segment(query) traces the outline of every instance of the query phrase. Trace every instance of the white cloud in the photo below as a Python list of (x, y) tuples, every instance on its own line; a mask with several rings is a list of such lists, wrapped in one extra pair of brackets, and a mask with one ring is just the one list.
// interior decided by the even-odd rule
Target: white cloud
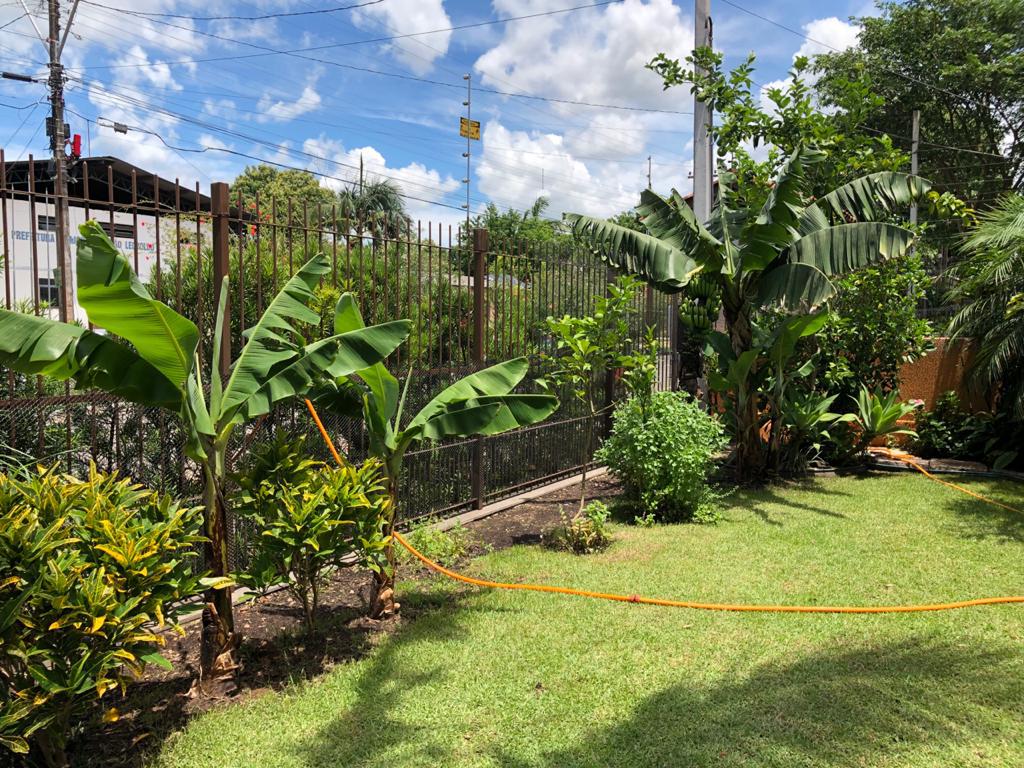
[(400, 167), (390, 166), (383, 154), (372, 146), (354, 147), (347, 150), (342, 142), (322, 136), (304, 140), (302, 148), (304, 153), (325, 159), (309, 161), (309, 168), (330, 178), (321, 178), (321, 185), (335, 191), (358, 183), (360, 162), (363, 166), (365, 179), (380, 178), (390, 180), (397, 184), (406, 198), (407, 213), (415, 220), (437, 220), (439, 208), (409, 197), (433, 201), (444, 201), (446, 196), (462, 187), (460, 181), (416, 161)]
[(829, 17), (815, 20), (803, 25), (807, 38), (798, 50), (796, 56), (810, 56), (837, 51), (841, 51), (857, 45), (860, 27), (835, 17)]
[(271, 122), (286, 122), (302, 115), (316, 110), (320, 107), (322, 100), (315, 87), (315, 83), (309, 83), (303, 89), (299, 97), (295, 101), (275, 100), (268, 93), (264, 93), (257, 105), (258, 114), (255, 121), (262, 123)]
[[(492, 199), (501, 207), (528, 208), (539, 196), (547, 197), (550, 204), (549, 213), (554, 216), (570, 211), (602, 216), (609, 216), (635, 205), (645, 181), (646, 165), (638, 161), (621, 162), (585, 161), (575, 156), (566, 138), (559, 134), (510, 130), (493, 119), (485, 124), (482, 137), (483, 154), (474, 172), (480, 191)], [(666, 185), (672, 181), (667, 177), (661, 181)]]
[[(793, 56), (794, 61), (797, 57), (813, 57), (820, 54), (844, 50), (857, 45), (861, 29), (858, 25), (847, 22), (835, 17), (816, 19), (802, 26), (807, 38)], [(760, 99), (762, 109), (774, 113), (775, 107), (768, 97), (768, 91), (774, 88), (785, 88), (788, 79), (779, 79), (767, 83), (761, 88)], [(814, 73), (808, 72), (804, 74), (804, 82), (813, 83), (816, 79)]]
[[(506, 26), (500, 42), (477, 59), (474, 66), (486, 86), (506, 91), (547, 95), (573, 100), (667, 109), (688, 109), (693, 100), (686, 88), (676, 88), (664, 91), (659, 77), (644, 67), (659, 51), (680, 59), (690, 50), (693, 37), (692, 21), (669, 0), (625, 0), (602, 8), (540, 18)], [(565, 7), (561, 0), (531, 0), (525, 5), (518, 0), (495, 0), (494, 5), (499, 16), (519, 15)], [(560, 107), (554, 109), (579, 114), (579, 108)]]
[[(352, 22), (361, 28), (384, 33), (380, 36), (393, 36), (434, 29), (442, 29), (451, 25), (451, 21), (444, 8), (443, 0), (388, 0), (388, 2), (376, 4), (355, 10), (352, 14)], [(452, 32), (444, 31), (435, 34), (419, 36), (396, 41), (385, 46), (395, 58), (415, 73), (423, 74), (431, 70), (435, 61), (447, 53)]]

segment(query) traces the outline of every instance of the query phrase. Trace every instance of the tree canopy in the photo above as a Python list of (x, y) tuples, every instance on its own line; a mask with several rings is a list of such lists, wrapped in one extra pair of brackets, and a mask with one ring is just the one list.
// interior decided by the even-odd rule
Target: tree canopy
[(877, 135), (884, 132), (898, 138), (901, 147), (909, 150), (913, 110), (920, 110), (920, 172), (974, 207), (988, 208), (1002, 192), (1024, 185), (1024, 4), (1018, 0), (917, 0), (900, 2), (878, 0), (878, 15), (856, 19), (862, 28), (857, 47), (816, 57), (815, 67), (820, 76), (816, 86), (824, 104), (842, 106), (850, 80), (866, 81), (877, 98), (871, 100), (860, 117), (862, 130)]

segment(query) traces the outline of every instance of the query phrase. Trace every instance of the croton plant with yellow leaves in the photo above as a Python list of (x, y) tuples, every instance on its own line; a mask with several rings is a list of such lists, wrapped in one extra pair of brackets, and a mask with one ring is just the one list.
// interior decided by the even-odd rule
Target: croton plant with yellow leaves
[(180, 631), (168, 607), (203, 588), (191, 561), (201, 538), (201, 509), (180, 506), (175, 501), (111, 474), (99, 473), (93, 465), (85, 481), (42, 467), (0, 475), (0, 745), (16, 752), (36, 752), (50, 767), (67, 765), (65, 747), (71, 722), (104, 695), (141, 676), (147, 664), (170, 665), (159, 653), (167, 628)]

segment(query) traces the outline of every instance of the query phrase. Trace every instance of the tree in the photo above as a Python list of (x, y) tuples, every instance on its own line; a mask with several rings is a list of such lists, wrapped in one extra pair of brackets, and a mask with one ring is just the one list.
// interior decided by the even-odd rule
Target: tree
[[(280, 169), (265, 163), (246, 167), (230, 186), (230, 201), (235, 205), (241, 195), (243, 207), (253, 209), (258, 201), (261, 215), (268, 221), (276, 205), (277, 220), (273, 223), (286, 223), (292, 226), (320, 225), (329, 220), (332, 207), (336, 201), (334, 194), (328, 189), (322, 186), (315, 175), (307, 171), (296, 169)], [(289, 219), (289, 202), (291, 206)]]
[[(711, 132), (719, 163), (730, 173), (733, 205), (759, 207), (770, 193), (775, 175), (798, 147), (811, 145), (827, 155), (826, 160), (806, 169), (807, 194), (818, 198), (847, 182), (870, 173), (903, 170), (909, 166), (910, 155), (894, 146), (891, 137), (863, 131), (859, 127), (881, 100), (866, 77), (856, 77), (837, 82), (829, 111), (821, 109), (806, 78), (811, 62), (805, 57), (797, 57), (784, 84), (764, 91), (769, 106), (766, 110), (753, 80), (755, 58), (753, 54), (729, 73), (722, 72), (722, 54), (703, 48), (686, 57), (685, 65), (660, 53), (648, 66), (662, 77), (665, 88), (689, 84), (692, 92), (713, 110), (717, 118)], [(761, 147), (763, 158), (754, 154)]]
[[(546, 394), (522, 394), (513, 392), (528, 373), (529, 363), (526, 358), (516, 358), (476, 372), (445, 388), (408, 421), (404, 421), (404, 405), (412, 377), (408, 377), (400, 394), (400, 383), (380, 362), (324, 380), (312, 398), (316, 403), (340, 415), (363, 419), (369, 440), (369, 453), (382, 461), (391, 502), (383, 528), (387, 543), (382, 560), (369, 564), (375, 573), (376, 589), (371, 615), (378, 617), (395, 614), (399, 607), (394, 598), (395, 566), (392, 532), (394, 528), (398, 489), (405, 453), (417, 442), (447, 438), (493, 435), (542, 421), (558, 407), (558, 399)], [(336, 334), (343, 335), (366, 331), (358, 305), (351, 295), (345, 295), (337, 305), (334, 328)]]
[(372, 179), (364, 183), (361, 168), (359, 184), (343, 189), (338, 195), (338, 212), (340, 219), (339, 224), (344, 231), (350, 232), (360, 237), (368, 233), (376, 237), (383, 237), (389, 239), (397, 239), (407, 235), (410, 219), (406, 213), (401, 190), (395, 182), (385, 179)]
[[(583, 446), (583, 461), (577, 517), (582, 514), (585, 507), (587, 468), (592, 456), (592, 442), (597, 417), (603, 410), (612, 408), (613, 402), (606, 402), (602, 409), (598, 409), (597, 392), (601, 375), (636, 360), (642, 365), (644, 358), (626, 357), (630, 340), (628, 317), (636, 298), (639, 281), (627, 275), (621, 277), (608, 288), (608, 296), (597, 296), (592, 314), (581, 316), (565, 315), (559, 318), (549, 316), (546, 320), (547, 331), (555, 342), (556, 354), (549, 358), (548, 378), (551, 385), (571, 391), (577, 400), (586, 405), (588, 419), (584, 425)], [(548, 380), (542, 384), (549, 387)]]
[[(749, 374), (758, 359), (754, 344), (754, 312), (761, 307), (777, 307), (786, 311), (806, 312), (826, 302), (836, 291), (830, 278), (874, 262), (905, 254), (913, 241), (912, 231), (880, 220), (926, 191), (926, 181), (896, 172), (880, 172), (857, 179), (816, 200), (809, 199), (807, 168), (825, 160), (823, 152), (799, 146), (781, 167), (762, 206), (736, 205), (728, 189), (733, 180), (723, 169), (718, 176), (724, 189), (707, 223), (698, 222), (685, 200), (675, 191), (668, 200), (646, 189), (638, 207), (649, 235), (601, 220), (571, 213), (567, 215), (578, 235), (589, 239), (603, 260), (667, 292), (680, 292), (699, 273), (718, 282), (732, 355)], [(736, 470), (739, 480), (750, 480), (764, 469), (767, 456), (759, 431), (758, 399), (750, 397), (734, 401), (737, 446)], [(741, 387), (733, 386), (734, 398)]]
[[(304, 393), (319, 375), (341, 376), (377, 363), (397, 347), (409, 333), (408, 321), (398, 321), (342, 333), (308, 344), (299, 326), (318, 323), (320, 317), (307, 307), (320, 278), (329, 271), (329, 261), (321, 255), (309, 260), (284, 286), (255, 325), (247, 330), (246, 340), (225, 381), (216, 373), (210, 376), (208, 395), (198, 356), (199, 333), (194, 323), (152, 297), (99, 225), (92, 220), (81, 226), (77, 254), (78, 300), (93, 324), (111, 335), (41, 317), (0, 310), (0, 363), (18, 371), (61, 380), (74, 379), (77, 389), (96, 388), (135, 403), (163, 408), (179, 415), (186, 432), (186, 454), (201, 466), (204, 478), (203, 500), (207, 563), (216, 581), (204, 617), (203, 674), (209, 677), (218, 667), (230, 672), (235, 644), (229, 574), (226, 482), (228, 470), (228, 446), (235, 428), (269, 412), (276, 402)], [(226, 276), (220, 287), (216, 327), (221, 328), (229, 288)], [(224, 339), (221, 333), (214, 338), (212, 370), (216, 371)]]
[(838, 101), (849, 80), (866, 79), (877, 96), (863, 115), (864, 130), (894, 135), (908, 149), (912, 112), (917, 108), (921, 113), (920, 172), (978, 209), (990, 206), (1003, 191), (1020, 188), (1024, 182), (1024, 5), (1018, 0), (911, 0), (907, 2), (877, 1), (878, 14), (855, 19), (861, 27), (858, 45), (845, 51), (817, 56), (814, 66), (821, 76), (816, 87), (826, 105)]
[(964, 245), (969, 257), (953, 269), (956, 284), (951, 293), (951, 299), (964, 305), (951, 322), (948, 331), (952, 338), (976, 338), (978, 345), (970, 370), (971, 379), (982, 390), (997, 397), (1002, 408), (1019, 421), (1024, 420), (1024, 195), (1010, 194), (999, 200), (991, 210), (980, 214), (978, 227), (965, 238)]

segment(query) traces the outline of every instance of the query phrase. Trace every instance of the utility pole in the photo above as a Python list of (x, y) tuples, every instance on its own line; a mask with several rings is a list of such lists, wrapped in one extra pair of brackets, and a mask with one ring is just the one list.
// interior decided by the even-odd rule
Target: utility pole
[(647, 159), (647, 187), (649, 190), (652, 189), (652, 157), (649, 155)]
[[(467, 132), (466, 139), (466, 149), (464, 153), (466, 161), (466, 176), (463, 180), (466, 190), (466, 201), (463, 206), (466, 212), (466, 238), (470, 237), (470, 191), (471, 169), (471, 143), (472, 139)], [(467, 73), (462, 77), (466, 82), (467, 88), (467, 92), (466, 100), (462, 103), (466, 108), (466, 119), (467, 123), (471, 122), (471, 74)]]
[[(911, 173), (914, 177), (918, 174), (919, 158), (920, 110), (914, 109), (912, 115), (912, 128), (911, 137), (912, 141), (911, 150)], [(911, 204), (910, 211), (910, 223), (912, 227), (917, 224), (918, 214), (918, 207), (916, 201)]]
[(61, 37), (59, 0), (49, 0), (49, 33), (47, 42), (49, 57), (49, 79), (51, 110), (51, 142), (54, 170), (54, 186), (56, 201), (56, 250), (60, 273), (60, 319), (65, 322), (72, 322), (74, 318), (74, 297), (70, 251), (68, 242), (69, 220), (68, 189), (65, 146), (67, 137), (64, 120), (64, 77), (61, 55), (74, 14), (77, 10), (78, 0), (74, 1), (67, 30)]
[[(61, 58), (80, 0), (74, 0), (63, 33), (61, 33), (59, 0), (48, 0), (48, 34), (44, 37), (33, 15), (24, 0), (17, 0), (47, 52), (49, 73), (47, 82), (50, 92), (51, 113), (47, 121), (47, 133), (51, 141), (56, 228), (56, 251), (60, 273), (59, 318), (65, 322), (72, 322), (74, 318), (74, 296), (68, 232), (70, 226), (68, 206), (68, 189), (65, 147), (68, 137), (64, 119), (64, 75)], [(42, 82), (27, 75), (8, 72), (2, 72), (0, 77), (21, 82)]]
[[(713, 191), (712, 180), (712, 143), (710, 133), (712, 122), (711, 109), (702, 101), (695, 98), (694, 107), (693, 150), (693, 209), (698, 222), (706, 222), (710, 215)], [(712, 23), (710, 15), (710, 0), (695, 0), (695, 48), (712, 47)], [(698, 67), (697, 73), (704, 73)]]

